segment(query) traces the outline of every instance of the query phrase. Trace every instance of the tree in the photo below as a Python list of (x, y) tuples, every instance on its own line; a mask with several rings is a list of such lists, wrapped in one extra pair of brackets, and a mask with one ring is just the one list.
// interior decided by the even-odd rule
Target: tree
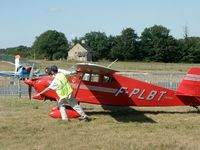
[(69, 46), (72, 47), (78, 43), (81, 44), (82, 43), (81, 38), (75, 37), (75, 38), (70, 41), (72, 42), (69, 42)]
[(26, 47), (26, 46), (21, 45), (17, 47), (7, 48), (3, 50), (2, 51), (3, 54), (10, 55), (15, 55), (19, 54), (21, 57), (25, 58), (26, 57), (30, 57), (31, 51), (30, 47)]
[(120, 43), (122, 43), (121, 38), (120, 36), (115, 36), (117, 37), (113, 37), (113, 39), (112, 39), (114, 44), (113, 45), (110, 52), (110, 58), (114, 60), (118, 58), (120, 60), (124, 60), (124, 58), (123, 53), (121, 48)]
[[(84, 37), (80, 38), (79, 41), (84, 41), (84, 43), (83, 44), (91, 49), (92, 52), (92, 56), (93, 60), (107, 59), (108, 59), (109, 54), (110, 50), (109, 48), (108, 39), (105, 33), (99, 32), (89, 32), (91, 33), (86, 33)], [(76, 41), (78, 41), (77, 39)]]
[(60, 32), (58, 32), (54, 30), (49, 30), (43, 33), (38, 37), (36, 37), (36, 39), (32, 47), (32, 49), (35, 53), (38, 59), (39, 58), (45, 58), (49, 60), (64, 58), (68, 57), (67, 56), (67, 53), (69, 49), (68, 41), (67, 40), (64, 34)]
[(193, 63), (191, 62), (198, 63), (200, 62), (200, 37), (186, 37), (188, 38), (178, 40), (179, 42), (180, 47), (182, 50), (183, 54), (182, 61), (184, 62), (188, 62)]
[(116, 58), (118, 58), (124, 60), (139, 60), (141, 59), (141, 55), (138, 46), (138, 37), (134, 30), (131, 28), (127, 28), (122, 31), (121, 35), (116, 37), (116, 39), (115, 39), (117, 44), (116, 45), (112, 47), (111, 52), (111, 57)]
[(117, 45), (117, 40), (118, 36), (111, 36), (111, 34), (108, 38), (108, 48), (110, 52), (107, 56), (109, 58), (107, 59), (115, 60), (116, 58), (121, 59), (119, 57), (115, 57), (115, 56), (116, 55), (112, 54), (113, 48), (114, 47)]
[(176, 62), (180, 61), (181, 57), (181, 52), (179, 48), (178, 50), (178, 45), (175, 39), (170, 35), (169, 34), (170, 30), (162, 26), (154, 25), (153, 27), (147, 28), (142, 32), (140, 39), (141, 39), (140, 44), (141, 42), (141, 49), (143, 50), (143, 54), (146, 56), (146, 60), (154, 61), (169, 62)]

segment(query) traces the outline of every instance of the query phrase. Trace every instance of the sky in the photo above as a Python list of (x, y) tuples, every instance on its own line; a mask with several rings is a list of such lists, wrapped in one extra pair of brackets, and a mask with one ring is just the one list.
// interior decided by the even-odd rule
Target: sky
[(170, 29), (170, 34), (176, 38), (183, 38), (185, 28), (187, 25), (189, 36), (200, 36), (200, 0), (0, 0), (0, 48), (15, 47), (21, 45), (28, 46), (32, 46), (37, 36), (48, 30), (56, 30), (65, 34), (66, 37), (69, 41), (75, 37), (80, 37), (92, 31), (97, 31), (104, 32), (108, 35), (120, 35), (122, 30), (130, 27), (134, 29), (139, 36), (145, 28), (151, 27), (154, 25), (162, 25)]

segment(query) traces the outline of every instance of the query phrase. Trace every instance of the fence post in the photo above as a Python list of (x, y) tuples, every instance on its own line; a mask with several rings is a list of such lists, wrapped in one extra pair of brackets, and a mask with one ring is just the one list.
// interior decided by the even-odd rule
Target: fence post
[(21, 97), (22, 92), (21, 89), (21, 81), (22, 80), (18, 79), (18, 95), (20, 99)]

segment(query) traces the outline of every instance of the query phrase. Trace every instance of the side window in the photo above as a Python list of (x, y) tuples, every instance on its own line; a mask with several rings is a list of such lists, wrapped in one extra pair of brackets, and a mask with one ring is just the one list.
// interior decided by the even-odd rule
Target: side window
[(99, 75), (97, 74), (91, 74), (91, 82), (99, 82)]
[(108, 83), (109, 81), (109, 77), (108, 76), (104, 76), (103, 79), (103, 80), (104, 83)]
[(107, 76), (104, 76), (103, 78), (103, 82), (106, 83), (110, 83), (115, 81), (115, 79), (111, 77)]
[(82, 80), (85, 81), (90, 81), (90, 74), (86, 73), (85, 73)]
[(95, 82), (99, 82), (99, 75), (97, 74), (91, 74), (85, 73), (82, 80), (85, 81)]

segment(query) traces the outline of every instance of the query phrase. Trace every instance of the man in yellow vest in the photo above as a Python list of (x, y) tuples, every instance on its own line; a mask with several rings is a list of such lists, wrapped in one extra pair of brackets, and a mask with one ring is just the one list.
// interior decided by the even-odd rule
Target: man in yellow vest
[(79, 120), (84, 121), (89, 121), (89, 119), (88, 117), (77, 102), (75, 98), (72, 95), (73, 90), (71, 85), (70, 83), (64, 74), (60, 72), (58, 72), (58, 67), (56, 66), (52, 66), (50, 67), (51, 73), (54, 77), (55, 75), (55, 77), (51, 84), (45, 89), (39, 93), (37, 94), (39, 95), (43, 94), (51, 89), (56, 91), (56, 92), (60, 99), (59, 98), (58, 105), (59, 109), (61, 114), (62, 120), (67, 121), (68, 121), (68, 118), (65, 109), (65, 105), (68, 104), (77, 112), (79, 113), (81, 117), (80, 116)]

